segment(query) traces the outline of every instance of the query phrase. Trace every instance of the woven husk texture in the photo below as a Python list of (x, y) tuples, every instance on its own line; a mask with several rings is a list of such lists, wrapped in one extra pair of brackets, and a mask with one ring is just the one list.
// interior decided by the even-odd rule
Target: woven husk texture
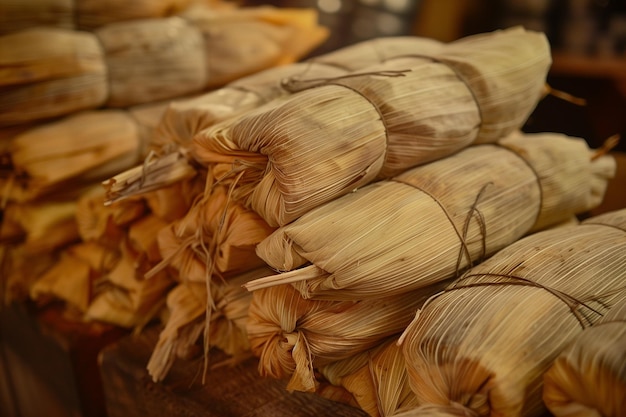
[[(569, 416), (600, 415), (608, 417), (617, 417), (626, 414), (626, 404), (624, 394), (626, 390), (626, 363), (623, 356), (626, 351), (626, 299), (611, 307), (609, 311), (591, 327), (585, 329), (561, 352), (544, 376), (543, 400), (552, 414), (559, 417)], [(626, 209), (597, 216), (582, 223), (586, 225), (601, 224), (606, 219), (607, 223), (626, 225)]]
[[(92, 32), (50, 27), (34, 27), (0, 36), (0, 85), (4, 99), (0, 107), (0, 127), (38, 121), (61, 116), (80, 110), (97, 108), (102, 106), (123, 107), (173, 98), (215, 87), (237, 78), (271, 66), (291, 63), (305, 55), (327, 37), (328, 31), (316, 23), (317, 13), (310, 9), (285, 10), (270, 7), (254, 8), (211, 8), (205, 4), (177, 16), (116, 21), (99, 27)], [(248, 61), (252, 39), (255, 53), (254, 66)], [(225, 61), (229, 62), (227, 70), (218, 66)], [(210, 19), (196, 17), (209, 13)], [(271, 32), (271, 36), (260, 36), (266, 32)], [(295, 46), (294, 39), (301, 39)], [(214, 25), (222, 25), (219, 30)]]
[(557, 134), (527, 134), (515, 133), (495, 144), (473, 146), (446, 158), (410, 170), (389, 180), (371, 184), (311, 211), (295, 221), (278, 229), (257, 246), (257, 253), (271, 267), (284, 273), (265, 279), (256, 280), (247, 285), (250, 290), (290, 282), (307, 298), (355, 299), (400, 293), (451, 278), (532, 231), (570, 219), (573, 214), (585, 212), (601, 203), (609, 179), (615, 174), (615, 160), (609, 156), (592, 159), (593, 154), (584, 140)]
[(122, 0), (1, 0), (0, 4), (0, 35), (38, 26), (49, 26), (67, 29), (84, 29), (89, 30), (110, 23), (136, 19), (165, 17), (181, 10), (189, 4), (191, 0), (140, 0), (129, 2)]
[(616, 219), (605, 218), (601, 222), (556, 228), (534, 234), (516, 242), (470, 270), (441, 293), (429, 300), (420, 310), (401, 338), (402, 347), (409, 375), (411, 387), (421, 405), (439, 408), (440, 416), (457, 415), (463, 410), (471, 415), (542, 416), (546, 411), (542, 399), (543, 375), (564, 348), (586, 328), (594, 324), (617, 303), (626, 299), (626, 268), (626, 226), (624, 211), (616, 213)]
[[(540, 99), (551, 60), (549, 46), (543, 35), (515, 28), (505, 31), (495, 32), (435, 50), (393, 60), (362, 70), (364, 74), (315, 82), (295, 80), (288, 87), (298, 92), (287, 99), (274, 102), (204, 130), (194, 137), (196, 159), (205, 164), (228, 164), (232, 171), (246, 170), (246, 175), (240, 181), (233, 196), (257, 212), (272, 226), (287, 224), (313, 208), (375, 180), (391, 176), (411, 167), (443, 157), (475, 142), (492, 142), (520, 127)], [(230, 171), (222, 167), (218, 172)]]

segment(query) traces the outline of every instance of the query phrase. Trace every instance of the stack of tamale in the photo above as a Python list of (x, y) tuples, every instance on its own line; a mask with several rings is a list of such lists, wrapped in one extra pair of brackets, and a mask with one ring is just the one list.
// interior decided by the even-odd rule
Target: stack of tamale
[[(21, 5), (1, 1), (0, 7), (15, 18), (17, 27), (0, 37), (3, 99), (0, 110), (2, 150), (2, 221), (0, 232), (3, 275), (3, 296), (11, 301), (29, 295), (39, 300), (58, 297), (88, 317), (127, 326), (144, 324), (165, 302), (165, 290), (175, 284), (170, 270), (153, 271), (149, 284), (142, 276), (161, 262), (156, 233), (187, 214), (193, 200), (202, 192), (204, 176), (189, 166), (183, 166), (176, 184), (167, 184), (150, 193), (105, 207), (101, 181), (141, 163), (149, 154), (156, 127), (168, 102), (156, 98), (181, 97), (184, 93), (224, 83), (221, 55), (228, 54), (229, 77), (237, 77), (260, 69), (293, 62), (322, 41), (326, 30), (318, 25), (313, 9), (241, 8), (217, 2), (189, 4), (185, 1), (141, 2), (125, 7), (117, 20), (115, 8), (101, 14), (97, 3), (84, 0), (52, 7), (61, 17), (65, 6), (73, 7), (79, 30), (60, 24), (40, 26), (47, 3)], [(255, 59), (255, 66), (242, 59), (246, 45), (234, 39), (233, 50), (226, 51), (228, 34), (239, 29), (246, 24), (246, 37), (262, 32), (255, 40), (255, 50), (272, 58)], [(189, 65), (204, 69), (200, 85), (186, 76)], [(96, 109), (105, 99), (122, 109)], [(147, 69), (149, 74), (128, 73), (129, 67)], [(66, 115), (46, 123), (39, 123), (40, 117)], [(220, 20), (220, 28), (205, 28), (210, 22)], [(189, 42), (205, 48), (194, 54)], [(134, 74), (146, 83), (130, 80)], [(222, 50), (213, 47), (220, 38)], [(162, 76), (155, 84), (151, 74)], [(191, 83), (198, 87), (179, 89)], [(28, 260), (38, 256), (36, 265)], [(208, 84), (206, 70), (211, 70)]]
[(273, 66), (292, 62), (304, 56), (326, 38), (327, 30), (317, 24), (317, 13), (312, 9), (283, 9), (268, 7), (241, 8), (223, 5), (219, 2), (195, 3), (169, 17), (154, 17), (110, 22), (89, 31), (49, 26), (36, 26), (0, 35), (0, 66), (3, 70), (0, 79), (3, 97), (0, 107), (0, 126), (35, 122), (103, 106), (120, 108), (179, 97), (222, 85), (239, 77)]

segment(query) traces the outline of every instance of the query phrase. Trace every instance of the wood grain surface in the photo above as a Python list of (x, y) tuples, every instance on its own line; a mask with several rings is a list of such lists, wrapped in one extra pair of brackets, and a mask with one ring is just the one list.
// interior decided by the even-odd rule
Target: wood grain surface
[[(349, 417), (367, 417), (363, 411), (344, 403), (330, 400), (315, 394), (296, 392), (290, 393), (285, 389), (286, 381), (264, 378), (257, 373), (257, 358), (250, 358), (238, 364), (215, 367), (209, 370), (204, 385), (201, 380), (202, 360), (178, 360), (164, 381), (159, 383), (153, 383), (146, 370), (146, 365), (158, 334), (158, 329), (149, 329), (138, 336), (130, 336), (104, 349), (99, 356), (108, 417), (173, 417), (250, 417), (254, 416), (273, 417), (326, 416)], [(209, 364), (218, 364), (227, 358), (221, 351), (212, 350)]]

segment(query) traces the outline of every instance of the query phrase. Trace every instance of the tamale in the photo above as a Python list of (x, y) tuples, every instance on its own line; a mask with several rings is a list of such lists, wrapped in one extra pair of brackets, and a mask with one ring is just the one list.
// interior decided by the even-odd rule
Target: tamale
[(315, 298), (350, 299), (400, 293), (453, 277), (528, 233), (570, 219), (573, 214), (586, 212), (601, 202), (607, 182), (615, 171), (615, 160), (609, 156), (596, 157), (583, 139), (557, 134), (530, 134), (514, 133), (496, 143), (472, 146), (451, 156), (407, 171), (390, 180), (376, 182), (312, 210), (294, 222), (278, 229), (257, 246), (257, 254), (274, 269), (288, 272), (250, 282), (246, 287), (250, 289), (290, 282), (306, 297)]
[(207, 71), (210, 75), (204, 87), (211, 88), (221, 86), (236, 79), (276, 65), (288, 64), (298, 60), (324, 41), (329, 35), (328, 29), (317, 24), (317, 11), (309, 8), (281, 8), (268, 6), (244, 7), (232, 10), (216, 11), (206, 7), (192, 7), (180, 14), (202, 32), (204, 42)]
[(144, 216), (148, 211), (144, 200), (136, 198), (129, 199), (105, 206), (104, 191), (101, 187), (93, 188), (81, 195), (77, 201), (76, 220), (80, 236), (83, 241), (96, 241), (107, 244), (109, 246), (118, 246), (124, 237), (128, 226), (133, 222)]
[(276, 378), (289, 378), (287, 390), (304, 391), (315, 391), (318, 385), (315, 373), (316, 368), (358, 354), (374, 347), (387, 338), (402, 331), (410, 321), (425, 299), (441, 288), (437, 286), (407, 292), (394, 296), (355, 301), (306, 300), (289, 284), (254, 291), (248, 314), (247, 331), (253, 355), (259, 357), (259, 371), (261, 375)]
[(162, 19), (146, 19), (112, 23), (95, 30), (94, 33), (103, 46), (109, 82), (109, 94), (106, 105), (110, 107), (124, 107), (181, 96), (200, 90), (206, 85), (208, 73), (204, 60), (197, 57), (204, 57), (204, 45), (200, 30), (176, 16)]
[(28, 300), (30, 296), (30, 289), (32, 285), (58, 261), (58, 253), (55, 251), (44, 252), (37, 255), (37, 262), (33, 262), (33, 254), (22, 245), (0, 245), (0, 271), (2, 278), (0, 281), (0, 289), (1, 303), (9, 305), (11, 302)]
[(86, 242), (71, 246), (60, 253), (60, 259), (38, 279), (30, 288), (30, 298), (42, 304), (48, 299), (61, 300), (69, 306), (81, 312), (86, 311), (93, 297), (93, 282), (112, 268), (117, 258), (117, 252), (93, 242)]
[[(246, 331), (247, 314), (252, 294), (243, 289), (240, 285), (251, 279), (269, 273), (268, 268), (261, 268), (232, 277), (227, 280), (214, 280), (210, 286), (212, 306), (208, 304), (207, 284), (185, 281), (180, 283), (167, 294), (167, 306), (168, 312), (164, 327), (148, 363), (147, 368), (154, 381), (159, 381), (165, 378), (175, 359), (184, 357), (201, 338), (202, 333), (208, 331), (204, 338), (207, 347), (217, 347), (236, 360), (249, 354), (250, 349)], [(208, 316), (209, 323), (204, 322)]]
[[(596, 415), (607, 417), (617, 417), (626, 414), (626, 371), (624, 357), (626, 350), (626, 300), (616, 304), (596, 323), (579, 334), (559, 355), (544, 376), (543, 383), (543, 400), (550, 412), (557, 417), (568, 417)], [(614, 212), (593, 218), (587, 224), (602, 220), (602, 216), (612, 216)], [(626, 216), (626, 211), (621, 212)]]
[(37, 26), (50, 26), (68, 29), (92, 29), (112, 22), (152, 17), (164, 17), (176, 12), (189, 4), (191, 0), (147, 0), (128, 2), (121, 0), (48, 0), (0, 0), (0, 35)]
[(468, 271), (443, 291), (427, 301), (400, 338), (409, 376), (410, 385), (420, 405), (412, 415), (419, 415), (422, 407), (438, 409), (438, 416), (466, 415), (485, 416), (502, 415), (511, 416), (543, 416), (547, 412), (542, 400), (543, 376), (562, 350), (586, 328), (594, 324), (618, 302), (626, 300), (626, 222), (626, 210), (597, 221), (583, 222), (579, 225), (545, 230), (520, 239)]
[(157, 18), (166, 17), (179, 12), (192, 3), (192, 0), (137, 0), (130, 2), (122, 0), (75, 0), (75, 10), (77, 25), (78, 29), (92, 29), (116, 22), (125, 21), (129, 21), (146, 18)]
[(163, 260), (157, 269), (168, 267), (175, 269), (181, 280), (204, 282), (214, 274), (225, 276), (241, 273), (265, 265), (255, 252), (255, 246), (273, 231), (256, 213), (246, 210), (239, 205), (228, 200), (227, 190), (222, 187), (216, 187), (210, 196), (198, 200), (184, 217), (173, 222), (159, 233), (158, 240)]
[(397, 344), (398, 335), (395, 335), (372, 349), (344, 360), (320, 367), (319, 372), (333, 384), (345, 387), (355, 398), (359, 407), (373, 417), (395, 415), (405, 409), (414, 408), (417, 404), (417, 400), (408, 383), (408, 377), (405, 362), (400, 348)]
[(50, 193), (61, 188), (75, 187), (100, 181), (137, 164), (143, 156), (137, 123), (126, 112), (119, 110), (100, 110), (80, 112), (58, 121), (33, 128), (14, 137), (10, 144), (9, 150), (17, 185), (23, 189), (24, 195), (31, 199)]
[(103, 50), (96, 37), (90, 33), (45, 27), (38, 27), (0, 36), (0, 89), (3, 99), (0, 103), (0, 126), (7, 126), (60, 116), (86, 109), (93, 109), (104, 104), (109, 91), (107, 83), (107, 67)]
[[(205, 129), (194, 137), (194, 157), (205, 165), (225, 164), (228, 168), (219, 168), (219, 172), (244, 172), (232, 196), (258, 213), (272, 226), (285, 225), (313, 208), (376, 180), (453, 153), (474, 142), (493, 141), (519, 127), (540, 100), (550, 62), (549, 45), (542, 34), (515, 28), (478, 38), (479, 47), (471, 47), (471, 39), (465, 42), (466, 57), (458, 58), (460, 46), (443, 47), (429, 57), (433, 62), (424, 62), (423, 56), (398, 58), (363, 70), (363, 74), (313, 82), (298, 79), (289, 88), (301, 91)], [(483, 48), (489, 49), (491, 53), (483, 53)]]
[(121, 257), (117, 263), (100, 283), (98, 294), (88, 307), (85, 313), (85, 319), (91, 321), (101, 321), (128, 328), (140, 328), (156, 317), (165, 302), (165, 296), (175, 283), (173, 277), (165, 270), (152, 274), (151, 279), (146, 279), (145, 275), (152, 265), (143, 253), (136, 253), (124, 242), (121, 246)]
[(37, 26), (50, 26), (71, 29), (75, 28), (74, 21), (74, 0), (33, 0), (29, 1), (17, 0), (2, 0), (0, 3), (0, 35), (2, 35), (26, 29)]
[(187, 160), (194, 135), (218, 122), (256, 108), (270, 101), (291, 94), (283, 85), (283, 81), (292, 82), (304, 77), (308, 80), (333, 79), (355, 70), (399, 56), (417, 54), (433, 54), (442, 44), (429, 38), (409, 37), (399, 37), (379, 38), (361, 42), (299, 63), (277, 66), (241, 78), (221, 88), (196, 97), (172, 101), (165, 112), (150, 143), (153, 152), (144, 164), (117, 175), (105, 183), (110, 201), (162, 187), (189, 177), (196, 170), (201, 171)]

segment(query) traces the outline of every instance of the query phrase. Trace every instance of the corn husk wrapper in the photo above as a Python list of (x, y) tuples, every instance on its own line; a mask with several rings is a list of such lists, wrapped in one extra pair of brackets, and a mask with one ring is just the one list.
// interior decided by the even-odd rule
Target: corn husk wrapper
[(77, 0), (75, 3), (78, 28), (90, 30), (96, 28), (116, 22), (137, 20), (145, 18), (162, 18), (170, 16), (183, 10), (192, 3), (192, 0), (143, 0), (128, 2), (121, 0)]
[(239, 274), (264, 265), (263, 261), (255, 253), (255, 246), (273, 231), (256, 213), (246, 210), (235, 202), (229, 201), (227, 190), (217, 186), (209, 197), (198, 200), (184, 217), (174, 222), (160, 232), (158, 237), (159, 247), (163, 260), (156, 270), (168, 267), (175, 269), (181, 280), (204, 283), (214, 274), (224, 276)]
[[(550, 412), (557, 417), (596, 415), (615, 417), (622, 415), (626, 412), (625, 394), (626, 390), (626, 374), (624, 356), (626, 349), (626, 299), (615, 305), (596, 323), (579, 334), (559, 355), (544, 376), (543, 383), (543, 400)], [(597, 216), (586, 221), (585, 224), (601, 223), (605, 218), (609, 223), (611, 218), (617, 223), (619, 214), (623, 217), (619, 224), (626, 225), (626, 211), (622, 210)]]
[(49, 26), (67, 29), (75, 29), (74, 18), (74, 6), (75, 2), (72, 0), (41, 0), (33, 1), (11, 0), (2, 0), (0, 3), (0, 35), (4, 35), (10, 33), (38, 26)]
[(416, 398), (409, 385), (405, 362), (400, 348), (397, 344), (398, 335), (384, 341), (374, 348), (353, 357), (324, 366), (319, 369), (322, 375), (333, 384), (345, 387), (355, 398), (359, 407), (371, 416), (388, 416), (397, 414), (400, 410), (412, 408), (417, 406)]
[(0, 37), (0, 87), (4, 99), (0, 103), (0, 126), (6, 126), (65, 115), (82, 110), (95, 108), (104, 104), (108, 94), (107, 75), (107, 67), (103, 51), (95, 36), (90, 33), (43, 27), (39, 27), (13, 33)]
[(23, 240), (21, 244), (24, 251), (36, 255), (56, 250), (79, 240), (78, 228), (75, 221), (76, 201), (61, 201), (47, 201), (38, 203), (11, 205), (5, 208), (3, 222), (19, 226), (23, 233)]
[(386, 37), (364, 41), (297, 63), (272, 67), (240, 78), (231, 82), (223, 87), (199, 96), (183, 100), (176, 100), (170, 103), (155, 133), (155, 144), (160, 147), (166, 146), (174, 142), (182, 146), (188, 146), (195, 134), (219, 121), (238, 115), (273, 100), (291, 94), (282, 83), (297, 79), (322, 79), (338, 77), (402, 55), (431, 53), (442, 47), (441, 43), (431, 39), (416, 37)]
[(104, 203), (104, 190), (100, 187), (90, 189), (80, 197), (77, 202), (76, 220), (81, 238), (84, 242), (92, 241), (96, 241), (106, 245), (115, 247), (119, 246), (124, 238), (129, 225), (138, 220), (148, 213), (145, 201), (135, 198), (122, 201), (107, 206)]
[(117, 0), (31, 0), (27, 1), (19, 0), (1, 0), (0, 5), (0, 35), (38, 26), (50, 26), (68, 29), (92, 29), (112, 22), (152, 17), (165, 17), (181, 9), (191, 2), (188, 0), (150, 0), (129, 2)]
[(41, 303), (50, 299), (61, 300), (73, 308), (81, 312), (86, 311), (93, 297), (93, 281), (112, 269), (117, 259), (117, 252), (93, 242), (83, 242), (70, 247), (61, 252), (59, 261), (42, 275), (38, 279), (30, 288), (30, 298)]
[(136, 122), (126, 112), (115, 110), (101, 110), (81, 112), (59, 121), (31, 129), (15, 137), (11, 142), (10, 153), (15, 174), (28, 199), (32, 199), (45, 195), (49, 195), (57, 189), (92, 184), (138, 163), (142, 157), (142, 146)]
[[(425, 62), (423, 56), (399, 58), (364, 70), (362, 75), (311, 83), (300, 80), (289, 88), (304, 89), (286, 99), (276, 101), (206, 129), (194, 137), (194, 156), (203, 164), (223, 164), (231, 167), (220, 171), (246, 172), (232, 195), (260, 214), (272, 227), (287, 224), (313, 208), (371, 182), (453, 153), (474, 142), (493, 141), (520, 127), (540, 99), (550, 63), (549, 47), (543, 35), (518, 29), (492, 33), (478, 40), (480, 47), (472, 48), (469, 40), (463, 45), (467, 55), (463, 60), (457, 57), (459, 48), (452, 46), (449, 59), (445, 47), (429, 56), (434, 62)], [(488, 55), (482, 52), (486, 44), (490, 46)]]
[(106, 105), (110, 107), (125, 107), (148, 102), (158, 101), (187, 94), (201, 90), (207, 84), (207, 71), (204, 60), (197, 57), (204, 57), (204, 46), (201, 34), (197, 28), (177, 17), (160, 19), (145, 19), (128, 22), (119, 22), (110, 24), (98, 29), (94, 33), (103, 46), (108, 73), (109, 85), (109, 95)]
[(587, 327), (597, 322), (615, 303), (626, 299), (626, 223), (623, 211), (613, 220), (607, 218), (600, 224), (591, 223), (539, 232), (515, 242), (467, 272), (444, 291), (427, 301), (400, 338), (412, 389), (421, 405), (438, 407), (440, 416), (459, 415), (459, 409), (470, 415), (543, 416), (546, 410), (541, 398), (543, 375), (563, 349)]
[[(206, 343), (205, 348), (217, 347), (237, 360), (248, 355), (250, 351), (246, 330), (247, 314), (252, 294), (240, 286), (251, 279), (271, 272), (266, 268), (260, 268), (232, 277), (224, 281), (214, 280), (210, 285), (212, 307), (208, 304), (207, 284), (188, 281), (182, 282), (170, 291), (167, 296), (168, 316), (147, 366), (148, 371), (155, 382), (163, 380), (167, 375), (176, 358), (183, 358), (197, 344), (203, 332), (207, 332), (204, 339)], [(206, 323), (207, 313), (209, 318)]]
[(253, 355), (259, 357), (259, 371), (261, 375), (276, 378), (290, 378), (286, 389), (300, 391), (315, 391), (318, 385), (315, 374), (315, 368), (356, 355), (374, 347), (387, 338), (403, 330), (426, 298), (441, 288), (436, 286), (389, 297), (380, 297), (370, 300), (346, 301), (306, 300), (290, 285), (282, 285), (255, 291), (248, 313), (247, 331)]
[(157, 127), (151, 142), (152, 153), (143, 164), (117, 175), (103, 184), (107, 188), (108, 201), (116, 201), (129, 196), (147, 192), (186, 179), (200, 169), (191, 164), (189, 153), (194, 135), (218, 122), (256, 108), (272, 100), (292, 94), (284, 87), (283, 82), (303, 78), (316, 80), (340, 77), (352, 71), (402, 55), (432, 53), (443, 45), (431, 39), (415, 37), (390, 37), (370, 40), (346, 47), (311, 59), (306, 62), (277, 66), (238, 79), (221, 88), (196, 97), (171, 102)]
[(207, 71), (209, 75), (205, 87), (210, 88), (219, 87), (236, 79), (273, 66), (288, 64), (296, 61), (310, 52), (327, 38), (329, 34), (328, 29), (317, 24), (318, 11), (308, 8), (280, 8), (269, 6), (261, 6), (252, 8), (242, 8), (230, 10), (216, 10), (205, 7), (192, 7), (180, 15), (189, 21), (203, 33)]
[(270, 267), (286, 273), (250, 282), (247, 286), (249, 290), (290, 282), (306, 298), (346, 299), (380, 297), (426, 286), (453, 277), (530, 232), (571, 218), (572, 214), (585, 212), (601, 202), (607, 182), (616, 169), (613, 157), (603, 156), (592, 160), (593, 154), (584, 140), (557, 134), (526, 134), (516, 133), (502, 140), (496, 145), (479, 145), (470, 147), (454, 155), (407, 171), (391, 180), (377, 182), (315, 209), (288, 225), (280, 228), (257, 246), (257, 253)]
[(142, 269), (135, 271), (135, 265), (131, 260), (124, 256), (107, 277), (105, 290), (99, 290), (97, 295), (90, 304), (85, 314), (85, 320), (106, 322), (125, 328), (141, 328), (157, 316), (165, 301), (165, 296), (173, 285), (173, 279), (164, 271), (148, 280), (143, 278)]
[(35, 282), (52, 267), (58, 260), (58, 254), (54, 251), (43, 252), (36, 255), (36, 262), (33, 261), (33, 254), (22, 245), (17, 244), (15, 245), (0, 245), (0, 271), (2, 278), (0, 281), (0, 294), (2, 303), (8, 305), (12, 302), (19, 301), (27, 301), (30, 297), (30, 289)]

